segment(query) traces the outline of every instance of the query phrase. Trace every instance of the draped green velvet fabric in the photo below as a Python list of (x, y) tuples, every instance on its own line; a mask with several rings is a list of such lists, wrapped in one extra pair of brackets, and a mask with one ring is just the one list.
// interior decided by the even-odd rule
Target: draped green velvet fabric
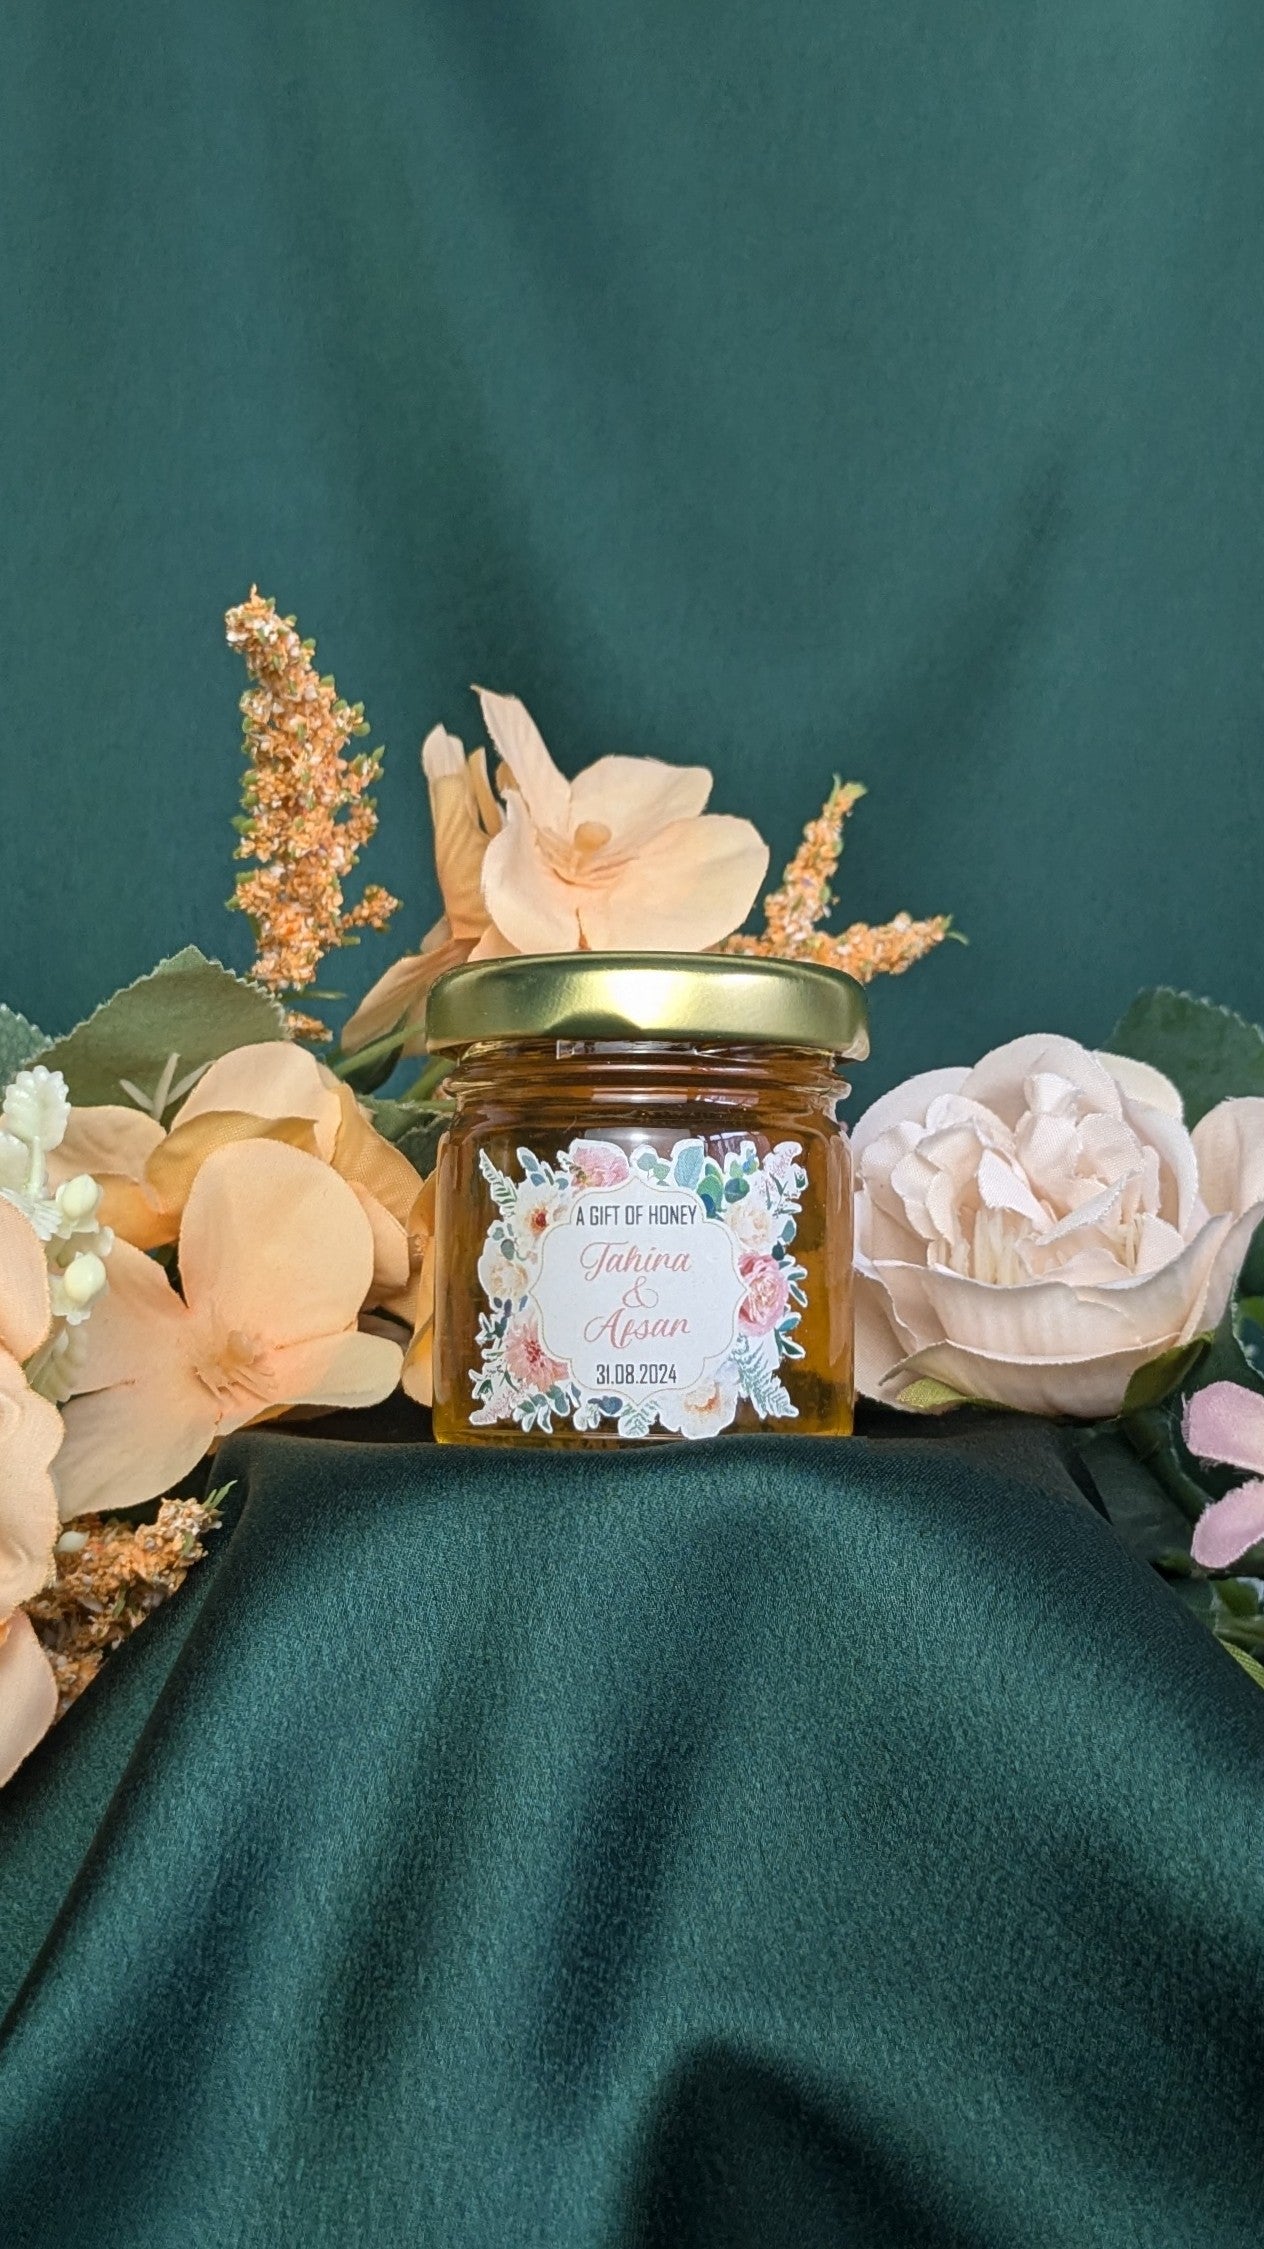
[(1259, 2234), (1260, 1999), (1264, 1983), (1264, 1697), (1090, 1509), (1058, 1436), (1039, 1425), (988, 1419), (925, 1438), (831, 1443), (756, 1439), (598, 1459), (482, 1453), (263, 1433), (234, 1439), (221, 1460), (238, 1485), (214, 1553), (0, 1799), (0, 1980), (8, 2003), (0, 2068), (0, 2195), (7, 2249), (116, 2249), (366, 2243), (448, 2249), (780, 2249), (1087, 2249), (1245, 2249)]
[(471, 679), (524, 696), (567, 771), (615, 749), (710, 763), (718, 808), (754, 816), (782, 859), (837, 770), (871, 784), (847, 853), (844, 916), (951, 910), (971, 940), (876, 994), (870, 1091), (1038, 1027), (1101, 1041), (1139, 985), (1165, 980), (1259, 1013), (1258, 846), (1264, 811), (1264, 309), (1258, 103), (1264, 22), (1256, 0), (446, 0), (115, 0), (103, 7), (9, 0), (0, 14), (0, 487), (0, 644), (5, 648), (0, 995), (54, 1031), (184, 941), (245, 964), (249, 932), (228, 916), (241, 666), (221, 645), (221, 612), (256, 580), (299, 619), (389, 751), (369, 872), (406, 900), (394, 931), (337, 960), (326, 980), (358, 993), (435, 913), (416, 743), (438, 719), (476, 740)]

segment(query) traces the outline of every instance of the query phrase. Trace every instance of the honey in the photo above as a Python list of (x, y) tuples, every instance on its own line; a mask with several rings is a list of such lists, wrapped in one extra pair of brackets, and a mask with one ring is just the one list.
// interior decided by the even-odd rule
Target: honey
[(458, 969), (434, 986), (427, 1023), (428, 1045), (461, 1052), (449, 1084), (456, 1112), (439, 1154), (436, 1212), (435, 1436), (443, 1442), (584, 1446), (700, 1439), (724, 1433), (849, 1434), (853, 1411), (852, 1190), (838, 1059), (867, 1052), (863, 997), (850, 980), (816, 966), (707, 956), (609, 955), (530, 956)]

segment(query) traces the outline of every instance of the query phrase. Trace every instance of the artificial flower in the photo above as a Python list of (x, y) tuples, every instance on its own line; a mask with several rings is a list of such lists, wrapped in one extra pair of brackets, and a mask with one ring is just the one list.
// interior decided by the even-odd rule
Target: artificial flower
[(103, 1213), (120, 1238), (143, 1250), (175, 1242), (191, 1187), (207, 1157), (219, 1147), (246, 1140), (268, 1139), (293, 1145), (331, 1165), (353, 1188), (374, 1230), (375, 1270), (371, 1302), (399, 1303), (411, 1317), (410, 1285), (416, 1286), (409, 1246), (409, 1217), (423, 1182), (411, 1163), (375, 1131), (352, 1092), (308, 1051), (279, 1039), (238, 1048), (218, 1059), (202, 1074), (165, 1133), (152, 1118), (125, 1107), (75, 1108), (55, 1162), (63, 1169), (92, 1169), (103, 1188)]
[[(252, 973), (276, 992), (311, 985), (326, 952), (352, 941), (359, 928), (382, 929), (399, 902), (378, 885), (369, 886), (356, 906), (345, 905), (343, 883), (377, 825), (373, 800), (367, 793), (378, 773), (381, 752), (344, 755), (351, 739), (368, 732), (361, 705), (348, 705), (313, 665), (314, 643), (301, 641), (294, 618), (279, 617), (274, 604), (252, 588), (249, 600), (226, 613), (227, 642), (241, 653), (255, 685), (241, 697), (247, 765), (237, 858), (257, 860), (257, 871), (239, 876), (233, 902), (252, 922), (259, 952)], [(288, 1025), (295, 1036), (327, 1037), (323, 1024), (310, 1016), (291, 1014)]]
[(405, 1352), (401, 1382), (405, 1393), (419, 1403), (428, 1407), (433, 1404), (433, 1353), (435, 1310), (435, 1252), (434, 1233), (437, 1172), (431, 1172), (413, 1209), (410, 1227), (410, 1242), (417, 1259), (417, 1279), (413, 1314), (413, 1334)]
[(60, 1525), (50, 1467), (62, 1439), (62, 1421), (54, 1406), (32, 1389), (21, 1364), (45, 1343), (53, 1320), (45, 1248), (31, 1223), (12, 1204), (0, 1199), (0, 1783), (6, 1780), (52, 1722), (58, 1702), (52, 1672), (19, 1605), (41, 1590), (53, 1571), (53, 1548)]
[(781, 885), (764, 898), (765, 929), (758, 934), (729, 936), (719, 950), (751, 957), (804, 960), (839, 970), (865, 985), (881, 974), (901, 975), (951, 934), (950, 917), (940, 915), (917, 921), (904, 911), (882, 926), (856, 922), (836, 936), (822, 926), (835, 904), (831, 884), (841, 855), (844, 824), (858, 801), (867, 793), (862, 784), (835, 782), (821, 814), (806, 825), (803, 839), (783, 873)]
[(57, 1714), (58, 1693), (53, 1671), (28, 1617), (19, 1609), (0, 1623), (0, 1785), (5, 1784), (51, 1726)]
[(605, 756), (567, 783), (521, 701), (479, 690), (486, 725), (513, 784), (505, 789), (505, 824), (487, 846), (482, 869), (482, 894), (492, 922), (513, 948), (523, 952), (620, 949), (705, 950), (738, 928), (754, 903), (767, 870), (769, 851), (750, 821), (703, 812), (713, 781), (705, 767), (676, 767), (648, 757)]
[(991, 1052), (973, 1069), (943, 1069), (911, 1079), (875, 1103), (855, 1128), (858, 1385), (864, 1394), (897, 1404), (918, 1382), (1026, 1411), (1093, 1418), (1117, 1413), (1136, 1370), (1174, 1347), (1187, 1343), (1219, 1322), (1256, 1225), (1264, 1218), (1264, 1098), (1225, 1101), (1187, 1132), (1177, 1091), (1157, 1070), (1052, 1036), (1035, 1034)]
[(101, 1187), (85, 1168), (61, 1156), (68, 1145), (73, 1115), (63, 1074), (40, 1065), (18, 1072), (5, 1091), (0, 1113), (0, 1204), (19, 1213), (42, 1246), (47, 1314), (42, 1339), (25, 1357), (29, 1383), (54, 1405), (69, 1393), (69, 1385), (83, 1350), (82, 1326), (105, 1287), (113, 1234), (103, 1220)]
[(342, 1033), (342, 1050), (352, 1054), (396, 1031), (403, 1031), (403, 1054), (423, 1051), (425, 1000), (432, 984), (447, 971), (473, 957), (493, 957), (513, 950), (493, 927), (482, 893), (483, 860), (490, 840), (499, 833), (504, 820), (488, 779), (485, 749), (478, 748), (467, 757), (460, 740), (436, 726), (422, 745), (422, 764), (429, 791), (436, 871), (444, 912), (422, 942), (419, 952), (396, 961), (371, 989), (349, 1019)]
[(173, 1489), (221, 1436), (293, 1404), (354, 1407), (380, 1402), (400, 1379), (399, 1346), (356, 1325), (373, 1279), (374, 1243), (370, 1222), (350, 1186), (319, 1158), (279, 1142), (253, 1139), (218, 1148), (200, 1167), (184, 1208), (177, 1251), (182, 1295), (173, 1288), (159, 1264), (124, 1243), (116, 1245), (110, 1290), (90, 1325), (87, 1359), (76, 1394), (63, 1410), (67, 1437), (55, 1471), (63, 1518), (137, 1503)]
[(1192, 1543), (1193, 1560), (1209, 1570), (1225, 1570), (1264, 1539), (1264, 1396), (1232, 1382), (1219, 1380), (1194, 1393), (1184, 1409), (1183, 1432), (1188, 1449), (1201, 1459), (1249, 1471), (1249, 1479), (1209, 1505), (1194, 1527)]

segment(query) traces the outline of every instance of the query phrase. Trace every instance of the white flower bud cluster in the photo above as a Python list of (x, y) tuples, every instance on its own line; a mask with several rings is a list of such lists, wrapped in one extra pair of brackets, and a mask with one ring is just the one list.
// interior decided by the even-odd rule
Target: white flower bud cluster
[(89, 1173), (77, 1174), (49, 1192), (47, 1157), (63, 1141), (72, 1108), (63, 1074), (38, 1064), (17, 1074), (5, 1091), (0, 1109), (0, 1195), (21, 1211), (45, 1245), (54, 1329), (27, 1369), (32, 1385), (58, 1404), (70, 1395), (84, 1351), (76, 1332), (107, 1285), (106, 1261), (113, 1245), (113, 1234), (98, 1221), (102, 1190)]

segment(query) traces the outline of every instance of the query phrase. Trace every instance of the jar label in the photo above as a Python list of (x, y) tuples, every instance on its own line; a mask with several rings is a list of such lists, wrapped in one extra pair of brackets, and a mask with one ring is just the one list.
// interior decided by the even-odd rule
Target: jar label
[(798, 1142), (781, 1142), (761, 1161), (749, 1139), (719, 1160), (699, 1137), (680, 1139), (666, 1155), (645, 1144), (630, 1154), (609, 1141), (579, 1138), (550, 1162), (519, 1148), (520, 1179), (498, 1170), (483, 1151), (479, 1160), (495, 1209), (478, 1263), (478, 1278), (489, 1308), (479, 1320), (480, 1363), (471, 1373), (475, 1426), (512, 1420), (525, 1430), (549, 1433), (557, 1419), (584, 1433), (611, 1422), (620, 1438), (646, 1438), (656, 1426), (689, 1438), (711, 1437), (734, 1421), (740, 1400), (749, 1400), (761, 1420), (791, 1420), (798, 1414), (778, 1370), (782, 1361), (804, 1357), (794, 1332), (806, 1303), (805, 1272), (791, 1251), (807, 1179)]

